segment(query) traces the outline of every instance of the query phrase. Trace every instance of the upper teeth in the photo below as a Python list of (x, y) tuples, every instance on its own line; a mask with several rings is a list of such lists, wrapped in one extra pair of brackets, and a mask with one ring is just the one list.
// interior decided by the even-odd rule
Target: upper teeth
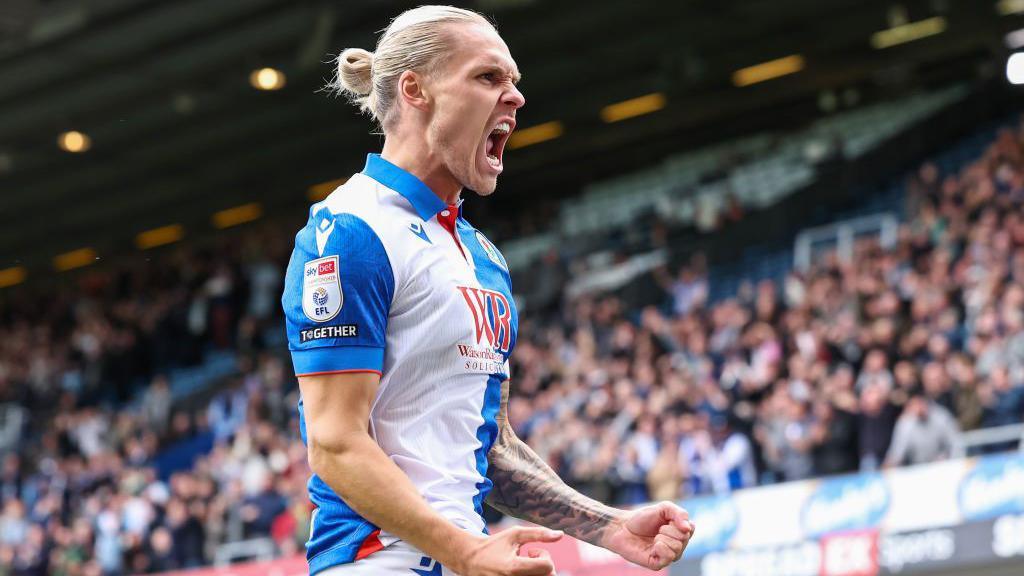
[(499, 133), (504, 134), (510, 132), (511, 127), (508, 122), (502, 122), (497, 125), (493, 131), (493, 133)]

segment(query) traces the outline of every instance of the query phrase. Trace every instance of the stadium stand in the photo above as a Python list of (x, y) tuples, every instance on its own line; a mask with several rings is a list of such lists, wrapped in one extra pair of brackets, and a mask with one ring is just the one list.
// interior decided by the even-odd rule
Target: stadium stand
[(553, 227), (558, 231), (517, 238), (509, 242), (505, 252), (510, 268), (522, 268), (559, 242), (559, 237), (570, 238), (592, 235), (607, 237), (609, 231), (626, 227), (640, 217), (652, 213), (675, 226), (693, 225), (702, 230), (711, 230), (720, 215), (734, 203), (742, 209), (757, 209), (774, 203), (816, 178), (816, 165), (835, 155), (848, 159), (858, 158), (887, 139), (964, 98), (969, 90), (963, 86), (955, 86), (941, 91), (924, 93), (827, 116), (802, 129), (783, 134), (764, 133), (668, 157), (658, 167), (590, 185), (576, 201), (564, 204)]
[[(964, 431), (1024, 422), (1024, 127), (1011, 125), (971, 138), (917, 171), (887, 196), (904, 216), (894, 247), (884, 250), (873, 236), (857, 240), (850, 261), (828, 250), (802, 272), (791, 269), (792, 252), (754, 254), (768, 268), (735, 273), (698, 255), (673, 274), (656, 264), (647, 271), (664, 290), (665, 301), (639, 308), (627, 296), (583, 292), (568, 300), (565, 288), (582, 266), (543, 249), (517, 349), (510, 416), (517, 430), (569, 483), (598, 498), (621, 504), (713, 494), (763, 484), (942, 459), (956, 453)], [(228, 543), (270, 541), (279, 555), (301, 551), (311, 512), (304, 485), (309, 473), (294, 410), (298, 394), (283, 353), (278, 302), (281, 277), (290, 230), (263, 229), (209, 246), (191, 246), (146, 263), (131, 263), (85, 276), (81, 292), (25, 293), (4, 305), (0, 327), (0, 443), (5, 448), (0, 473), (0, 574), (106, 575), (157, 572), (211, 564)], [(617, 263), (599, 255), (591, 257), (594, 269)], [(843, 153), (855, 154), (871, 140), (865, 136)]]

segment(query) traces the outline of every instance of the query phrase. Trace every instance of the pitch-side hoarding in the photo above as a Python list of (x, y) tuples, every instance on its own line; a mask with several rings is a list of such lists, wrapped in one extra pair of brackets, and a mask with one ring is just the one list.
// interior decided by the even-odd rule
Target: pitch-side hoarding
[[(749, 489), (726, 495), (694, 498), (683, 502), (698, 528), (683, 560), (661, 574), (672, 576), (866, 576), (909, 574), (1012, 562), (1024, 563), (1024, 452), (942, 462), (875, 473), (842, 476)], [(648, 576), (653, 573), (631, 565), (602, 549), (568, 538), (546, 547), (554, 558), (560, 576)], [(294, 557), (276, 561), (187, 572), (188, 576), (305, 575), (305, 559)]]

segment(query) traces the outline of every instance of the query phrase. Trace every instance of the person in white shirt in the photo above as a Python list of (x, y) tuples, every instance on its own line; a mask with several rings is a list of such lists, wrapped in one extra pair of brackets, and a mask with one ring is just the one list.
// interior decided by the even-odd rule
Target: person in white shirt
[(885, 462), (885, 466), (895, 466), (921, 464), (949, 458), (960, 440), (960, 429), (955, 419), (947, 409), (918, 393), (909, 399), (903, 413), (896, 424), (891, 445), (887, 454)]
[(727, 494), (756, 484), (756, 470), (754, 464), (752, 447), (748, 438), (739, 432), (733, 431), (726, 416), (716, 415), (710, 418), (709, 429), (698, 430), (680, 444), (679, 458), (686, 474), (687, 491), (692, 494)]

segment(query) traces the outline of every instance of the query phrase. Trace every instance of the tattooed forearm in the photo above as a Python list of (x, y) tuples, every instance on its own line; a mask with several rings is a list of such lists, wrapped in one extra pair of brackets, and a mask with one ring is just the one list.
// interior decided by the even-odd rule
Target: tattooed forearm
[(489, 454), (489, 477), (494, 485), (487, 500), (489, 504), (503, 513), (553, 529), (563, 530), (572, 537), (600, 546), (606, 529), (616, 521), (619, 511), (582, 495), (564, 483), (543, 460), (515, 435), (507, 421), (508, 382), (503, 383), (501, 409), (498, 416), (499, 435)]

